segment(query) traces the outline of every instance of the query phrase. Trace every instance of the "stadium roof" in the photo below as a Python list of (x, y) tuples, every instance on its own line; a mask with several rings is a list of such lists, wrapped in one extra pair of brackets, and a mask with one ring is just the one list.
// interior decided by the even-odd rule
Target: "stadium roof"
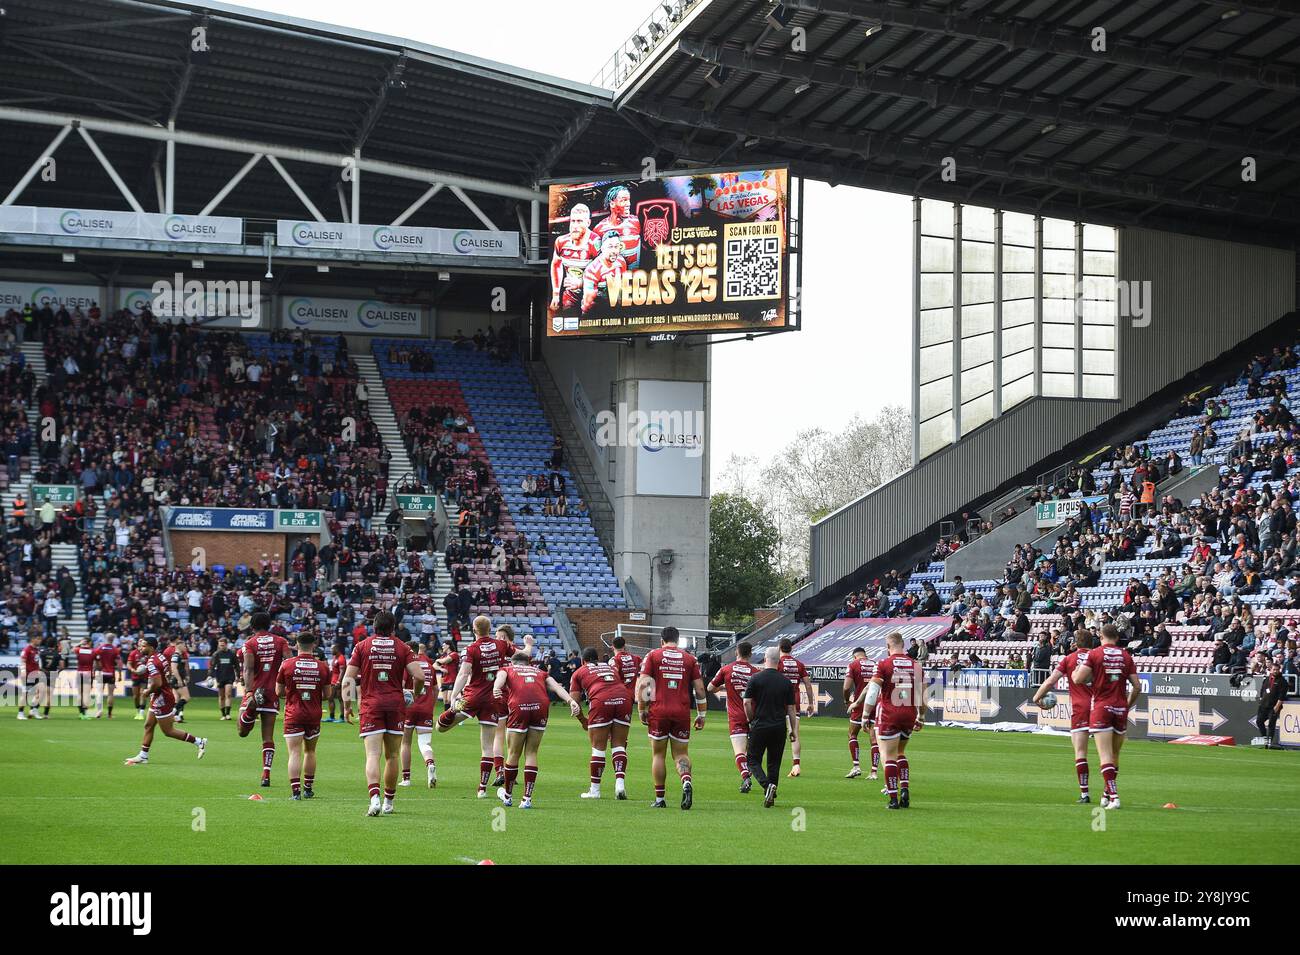
[[(11, 0), (0, 22), (0, 107), (6, 147), (0, 154), (0, 181), (7, 193), (58, 130), (16, 119), (18, 111), (111, 121), (160, 131), (170, 121), (187, 135), (276, 144), (343, 156), (360, 150), (367, 159), (515, 187), (518, 195), (474, 194), (473, 202), (503, 229), (516, 228), (516, 206), (538, 178), (630, 165), (648, 150), (643, 139), (610, 109), (611, 92), (414, 42), (216, 3), (194, 4), (165, 0)], [(31, 183), (18, 202), (51, 206), (120, 208), (123, 197), (85, 143), (73, 135), (57, 151), (57, 181)], [(195, 212), (205, 205), (238, 171), (249, 156), (181, 141), (177, 144), (175, 211)], [(305, 209), (270, 163), (259, 162), (215, 212), (249, 218), (302, 217)], [(103, 152), (147, 210), (155, 209), (156, 169), (164, 142), (119, 135), (102, 126), (94, 135)], [(366, 177), (361, 221), (389, 223), (423, 193), (428, 183), (378, 176)], [(286, 159), (283, 164), (328, 219), (339, 219), (338, 168), (324, 165), (305, 166)], [(436, 196), (410, 223), (480, 227), (478, 218), (450, 189)]]
[[(906, 3), (841, 0), (688, 0), (681, 10), (670, 4), (647, 52), (646, 35), (623, 48), (627, 59), (640, 61), (617, 87), (616, 105), (641, 117), (662, 147), (695, 166), (788, 159), (794, 170), (812, 178), (1117, 224), (1137, 224), (1291, 246), (1300, 230), (1300, 0), (954, 0)], [(1243, 182), (1243, 157), (1254, 157), (1258, 180)], [(956, 160), (956, 182), (940, 178), (945, 156)], [(804, 30), (804, 52), (794, 50), (795, 28)]]

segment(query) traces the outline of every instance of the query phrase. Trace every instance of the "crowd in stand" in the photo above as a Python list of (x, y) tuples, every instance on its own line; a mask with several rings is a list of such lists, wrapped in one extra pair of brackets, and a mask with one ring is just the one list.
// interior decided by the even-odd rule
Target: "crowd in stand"
[[(1026, 543), (1016, 545), (992, 596), (972, 593), (958, 576), (944, 599), (931, 582), (922, 583), (920, 592), (906, 590), (907, 577), (894, 571), (847, 596), (842, 609), (843, 617), (951, 616), (952, 630), (938, 640), (986, 641), (1035, 639), (1030, 614), (1059, 615), (1059, 622), (1038, 635), (1039, 650), (1011, 661), (1029, 667), (1072, 649), (1075, 633), (1113, 623), (1124, 635), (1124, 642), (1142, 656), (1167, 656), (1173, 642), (1170, 627), (1195, 627), (1213, 642), (1213, 671), (1257, 675), (1277, 663), (1285, 674), (1300, 675), (1300, 574), (1295, 506), (1300, 499), (1300, 477), (1288, 472), (1300, 465), (1300, 429), (1290, 411), (1285, 379), (1279, 373), (1297, 366), (1292, 350), (1275, 349), (1271, 355), (1256, 356), (1247, 372), (1247, 395), (1268, 400), (1228, 448), (1217, 484), (1190, 504), (1156, 491), (1158, 482), (1184, 466), (1175, 451), (1153, 460), (1144, 444), (1119, 447), (1107, 458), (1112, 476), (1096, 484), (1091, 467), (1074, 466), (1059, 485), (1031, 490), (1030, 501), (1096, 494), (1106, 499), (1095, 507), (1081, 502), (1078, 513), (1063, 525), (1050, 551)], [(1134, 561), (1140, 555), (1173, 563), (1153, 566), (1129, 578), (1116, 608), (1087, 608), (1079, 589), (1097, 586), (1108, 561)], [(1193, 436), (1203, 435), (1202, 449), (1216, 445), (1213, 423), (1231, 415), (1227, 399), (1187, 397), (1180, 408), (1178, 417), (1201, 416)], [(1260, 607), (1297, 611), (1295, 615), (1256, 620), (1255, 612)], [(965, 659), (937, 661), (940, 665), (979, 665), (978, 653)]]

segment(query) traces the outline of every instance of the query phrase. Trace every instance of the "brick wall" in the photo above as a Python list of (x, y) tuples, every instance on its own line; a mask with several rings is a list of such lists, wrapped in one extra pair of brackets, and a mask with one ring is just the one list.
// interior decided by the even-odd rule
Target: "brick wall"
[(754, 621), (752, 629), (755, 631), (782, 616), (784, 612), (781, 608), (756, 608), (754, 611)]
[[(570, 608), (565, 611), (574, 629), (582, 650), (590, 646), (602, 651), (606, 648), (601, 642), (601, 634), (615, 630), (619, 623), (653, 624), (652, 615), (647, 611), (631, 611), (624, 609)], [(634, 613), (641, 615), (644, 619), (631, 619)]]
[(282, 575), (288, 572), (286, 553), (286, 535), (281, 533), (257, 533), (221, 531), (187, 531), (171, 531), (170, 540), (174, 565), (178, 568), (188, 567), (194, 558), (193, 548), (204, 547), (207, 566), (224, 565), (230, 572), (238, 564), (245, 564), (255, 569), (263, 553), (270, 558), (278, 557), (282, 566)]

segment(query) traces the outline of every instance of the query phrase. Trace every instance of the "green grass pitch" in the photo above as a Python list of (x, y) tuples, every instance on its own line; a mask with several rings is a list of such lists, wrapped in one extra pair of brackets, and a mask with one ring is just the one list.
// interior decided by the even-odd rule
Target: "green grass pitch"
[(0, 840), (8, 863), (86, 864), (139, 862), (315, 864), (542, 863), (859, 863), (877, 861), (882, 832), (892, 861), (916, 863), (1296, 863), (1300, 852), (1289, 839), (1249, 838), (1251, 831), (1287, 832), (1300, 826), (1300, 757), (1298, 753), (1131, 742), (1124, 749), (1120, 781), (1123, 809), (1109, 813), (1076, 804), (1072, 754), (1066, 738), (928, 728), (912, 740), (913, 809), (885, 812), (878, 782), (842, 779), (848, 767), (845, 721), (825, 718), (804, 721), (803, 777), (782, 780), (777, 807), (764, 811), (758, 791), (741, 796), (721, 713), (692, 739), (696, 802), (689, 813), (677, 809), (678, 788), (670, 771), (668, 811), (650, 810), (649, 743), (637, 724), (629, 742), (629, 800), (614, 801), (611, 768), (601, 801), (579, 800), (587, 782), (588, 740), (564, 707), (556, 710), (541, 752), (541, 771), (532, 810), (503, 809), (495, 798), (476, 800), (478, 731), (473, 723), (434, 737), (440, 785), (428, 791), (416, 752), (415, 783), (398, 794), (394, 816), (366, 819), (362, 748), (352, 725), (326, 724), (320, 745), (316, 800), (295, 803), (288, 798), (284, 742), (278, 737), (272, 788), (260, 790), (260, 739), (238, 739), (234, 723), (217, 721), (214, 701), (191, 703), (187, 729), (212, 740), (202, 762), (191, 747), (157, 735), (148, 767), (123, 767), (122, 760), (137, 751), (142, 725), (120, 704), (115, 720), (79, 721), (74, 710), (55, 710), (51, 721), (16, 721), (13, 707), (0, 709)]

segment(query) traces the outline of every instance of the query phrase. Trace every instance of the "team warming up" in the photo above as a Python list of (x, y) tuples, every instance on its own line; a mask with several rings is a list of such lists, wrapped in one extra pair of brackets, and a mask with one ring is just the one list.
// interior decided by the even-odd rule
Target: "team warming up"
[[(721, 666), (706, 686), (698, 659), (681, 645), (677, 628), (663, 627), (659, 646), (641, 658), (630, 652), (622, 635), (613, 639), (608, 660), (589, 647), (566, 688), (535, 662), (531, 637), (516, 646), (512, 627), (481, 615), (472, 620), (473, 639), (463, 652), (432, 659), (423, 643), (398, 639), (393, 614), (378, 612), (370, 633), (360, 634), (343, 669), (318, 655), (315, 635), (303, 630), (294, 650), (263, 611), (251, 615), (251, 634), (234, 655), (246, 688), (237, 723), (240, 739), (261, 724), (261, 788), (272, 786), (275, 724), (283, 706), (291, 799), (315, 799), (316, 753), (325, 703), (340, 700), (347, 723), (356, 722), (363, 747), (368, 816), (392, 815), (397, 788), (411, 786), (412, 741), (426, 764), (428, 788), (438, 785), (432, 733), (445, 733), (472, 719), (479, 723), (481, 743), (477, 798), (487, 798), (492, 789), (503, 806), (531, 809), (539, 775), (541, 745), (556, 698), (582, 726), (590, 739), (589, 786), (579, 798), (600, 799), (607, 760), (613, 764), (615, 799), (627, 800), (628, 740), (634, 708), (650, 739), (653, 808), (665, 808), (669, 756), (681, 786), (680, 809), (689, 810), (694, 802), (690, 732), (705, 730), (710, 693), (725, 697), (729, 741), (743, 795), (759, 784), (765, 808), (775, 805), (786, 743), (793, 750), (789, 779), (800, 776), (799, 722), (815, 712), (816, 689), (788, 639), (764, 648), (759, 666), (749, 641), (738, 642), (735, 659)], [(854, 647), (842, 688), (848, 715), (849, 779), (861, 778), (860, 737), (864, 729), (870, 743), (870, 780), (883, 776), (887, 810), (911, 807), (910, 739), (926, 725), (928, 681), (917, 661), (905, 651), (903, 634), (893, 631), (876, 661), (864, 647)], [(1068, 686), (1079, 803), (1090, 803), (1088, 741), (1094, 738), (1104, 783), (1102, 808), (1119, 809), (1119, 755), (1129, 716), (1141, 689), (1134, 662), (1115, 627), (1103, 626), (1097, 646), (1086, 632), (1037, 689), (1031, 702), (1045, 710), (1056, 706), (1055, 686)], [(130, 766), (147, 765), (155, 731), (195, 747), (201, 759), (209, 742), (178, 729), (177, 655), (146, 635), (128, 658), (127, 673), (142, 689), (148, 711), (140, 752), (124, 761)], [(515, 799), (522, 764), (522, 797)], [(440, 688), (443, 711), (434, 716)]]

